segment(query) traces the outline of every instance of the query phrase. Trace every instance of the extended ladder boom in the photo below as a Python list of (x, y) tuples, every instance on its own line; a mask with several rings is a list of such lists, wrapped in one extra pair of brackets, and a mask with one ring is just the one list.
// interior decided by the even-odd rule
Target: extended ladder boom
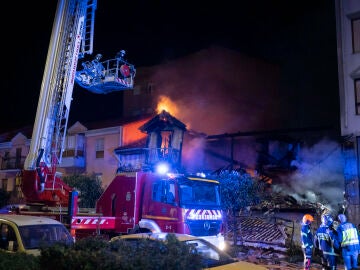
[(96, 5), (96, 0), (59, 0), (52, 32), (40, 93), (29, 153), (25, 162), (24, 168), (27, 170), (32, 170), (36, 168), (40, 150), (44, 152), (40, 160), (50, 167), (61, 162), (63, 145), (64, 141), (72, 96), (77, 65), (79, 56), (81, 57), (85, 54), (91, 54), (93, 47), (93, 40), (94, 20)]
[(27, 202), (45, 202), (49, 204), (67, 204), (71, 188), (62, 182), (56, 174), (56, 165), (61, 163), (66, 131), (73, 91), (78, 60), (86, 54), (92, 54), (95, 12), (97, 0), (59, 0), (54, 21), (41, 88), (29, 152), (25, 162), (21, 187)]
[(84, 88), (95, 93), (105, 94), (110, 92), (129, 89), (133, 88), (133, 81), (135, 74), (135, 67), (124, 60), (125, 51), (120, 51), (121, 53), (111, 60), (100, 62), (101, 54), (96, 55), (93, 61), (86, 61), (82, 64), (83, 70), (77, 72), (78, 60), (93, 53), (93, 46), (95, 11), (97, 6), (96, 0), (59, 0), (57, 7), (41, 88), (29, 152), (24, 165), (21, 187), (26, 200), (30, 202), (67, 205), (71, 188), (60, 179), (56, 172), (57, 165), (61, 163), (74, 85), (75, 81)]

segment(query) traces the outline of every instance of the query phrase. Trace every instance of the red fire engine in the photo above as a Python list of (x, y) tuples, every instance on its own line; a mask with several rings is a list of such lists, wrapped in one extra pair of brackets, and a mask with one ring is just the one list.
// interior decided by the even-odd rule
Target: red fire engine
[[(150, 169), (131, 172), (122, 170), (110, 184), (97, 202), (95, 213), (83, 215), (77, 205), (77, 192), (62, 181), (56, 170), (57, 165), (61, 163), (74, 82), (90, 91), (103, 94), (132, 88), (135, 75), (135, 68), (123, 59), (124, 51), (114, 59), (101, 62), (101, 55), (97, 55), (93, 61), (84, 62), (82, 70), (77, 71), (78, 60), (88, 54), (92, 54), (93, 44), (94, 19), (96, 7), (96, 0), (59, 0), (55, 17), (45, 68), (29, 152), (22, 173), (21, 188), (29, 208), (25, 211), (19, 209), (18, 213), (32, 215), (46, 215), (62, 221), (71, 231), (74, 237), (89, 234), (100, 233), (110, 236), (121, 234), (145, 231), (158, 231), (184, 233), (205, 237), (212, 242), (221, 246), (225, 243), (222, 234), (223, 219), (220, 202), (219, 183), (215, 180), (181, 174), (157, 173)], [(170, 149), (154, 149), (163, 154)], [(176, 156), (178, 160), (182, 152), (178, 151)], [(167, 117), (161, 117), (161, 121), (166, 121)], [(60, 205), (69, 209), (58, 209)], [(181, 145), (177, 144), (179, 151)]]

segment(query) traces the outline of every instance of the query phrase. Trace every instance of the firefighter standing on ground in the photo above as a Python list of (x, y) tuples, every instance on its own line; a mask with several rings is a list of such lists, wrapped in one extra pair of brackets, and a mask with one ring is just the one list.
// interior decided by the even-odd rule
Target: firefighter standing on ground
[(333, 227), (333, 219), (331, 215), (323, 214), (321, 217), (321, 224), (317, 230), (314, 235), (314, 245), (316, 249), (320, 250), (321, 254), (321, 261), (323, 270), (336, 270), (339, 256), (339, 250), (337, 249), (339, 245), (333, 241), (337, 241), (335, 236), (333, 235), (337, 233)]
[(344, 263), (345, 270), (357, 269), (358, 261), (358, 256), (360, 251), (359, 236), (357, 229), (353, 223), (347, 222), (347, 217), (343, 214), (339, 214), (338, 219), (340, 223), (337, 229), (337, 234), (338, 240), (341, 246), (342, 256)]
[(302, 219), (301, 230), (301, 234), (302, 248), (304, 256), (304, 270), (310, 270), (311, 260), (312, 260), (313, 246), (313, 235), (311, 229), (311, 224), (314, 220), (313, 216), (309, 214), (305, 214)]

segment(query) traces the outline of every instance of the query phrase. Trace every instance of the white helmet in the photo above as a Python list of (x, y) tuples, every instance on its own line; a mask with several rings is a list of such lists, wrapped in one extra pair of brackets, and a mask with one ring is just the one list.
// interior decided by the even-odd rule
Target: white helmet
[(102, 54), (98, 54), (95, 56), (95, 60), (100, 61), (102, 57)]
[(346, 222), (347, 220), (346, 216), (343, 214), (339, 214), (338, 216), (338, 220), (342, 223)]
[(332, 225), (334, 220), (333, 219), (331, 215), (327, 214), (323, 214), (321, 217), (321, 221), (324, 226), (330, 226)]

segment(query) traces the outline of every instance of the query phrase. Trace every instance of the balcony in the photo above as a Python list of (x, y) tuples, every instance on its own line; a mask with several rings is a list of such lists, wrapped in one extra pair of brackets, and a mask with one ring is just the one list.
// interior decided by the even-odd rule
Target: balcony
[(180, 152), (178, 149), (170, 148), (148, 148), (147, 150), (146, 148), (147, 154), (146, 163), (149, 165), (153, 165), (158, 163), (159, 162), (167, 162), (171, 164), (178, 165), (180, 162)]
[(120, 165), (117, 172), (126, 171), (138, 171), (142, 169), (148, 170), (148, 169), (152, 170), (155, 165), (160, 162), (166, 162), (170, 164), (175, 168), (179, 168), (181, 161), (180, 152), (178, 149), (170, 148), (129, 148), (125, 149), (117, 150), (116, 153), (119, 159)]
[(0, 169), (3, 170), (12, 170), (23, 169), (26, 157), (24, 156), (20, 156), (22, 157), (4, 157), (0, 159)]
[(68, 168), (72, 167), (77, 168), (85, 168), (85, 158), (84, 151), (81, 149), (66, 149), (63, 153), (62, 157), (61, 164), (58, 165), (58, 167), (63, 168)]

